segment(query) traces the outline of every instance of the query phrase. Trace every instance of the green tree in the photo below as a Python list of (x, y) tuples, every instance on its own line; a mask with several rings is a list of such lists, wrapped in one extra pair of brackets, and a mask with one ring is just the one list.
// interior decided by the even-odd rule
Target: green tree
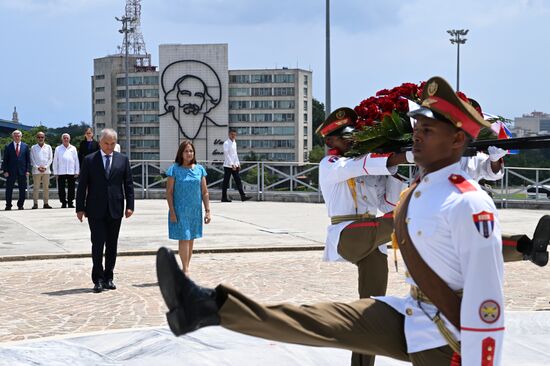
[(244, 156), (242, 160), (245, 161), (259, 161), (261, 160), (259, 156), (253, 151), (251, 151), (245, 156)]
[[(61, 135), (68, 132), (71, 136), (71, 144), (77, 147), (84, 138), (84, 131), (91, 126), (82, 121), (78, 124), (69, 123), (67, 126), (55, 128), (49, 128), (42, 125), (36, 126), (27, 131), (23, 131), (22, 141), (31, 146), (36, 144), (36, 135), (40, 130), (46, 134), (46, 143), (50, 144), (54, 148), (61, 144)], [(0, 138), (0, 148), (3, 150), (6, 145), (13, 141), (11, 135), (6, 137)]]
[(315, 132), (318, 127), (324, 122), (325, 118), (325, 105), (314, 98), (312, 100), (312, 112), (313, 116), (312, 117), (313, 139), (313, 145), (324, 146), (324, 142)]
[(312, 150), (309, 153), (309, 162), (312, 163), (319, 163), (325, 155), (324, 146), (314, 145)]

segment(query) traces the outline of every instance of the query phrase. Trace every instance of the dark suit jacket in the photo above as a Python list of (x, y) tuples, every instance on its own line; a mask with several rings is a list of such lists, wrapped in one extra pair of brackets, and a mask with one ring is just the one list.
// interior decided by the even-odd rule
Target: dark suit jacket
[(2, 172), (8, 172), (11, 176), (24, 175), (28, 172), (31, 173), (30, 150), (28, 145), (22, 142), (20, 144), (20, 151), (19, 156), (16, 155), (15, 148), (15, 144), (12, 142), (5, 147), (3, 156), (2, 167)]
[(91, 144), (91, 148), (88, 148), (88, 143), (86, 139), (80, 143), (78, 150), (78, 155), (80, 166), (82, 166), (82, 164), (84, 157), (90, 154), (99, 150), (100, 146), (98, 142), (94, 140), (92, 140)]
[(109, 215), (113, 218), (121, 218), (124, 214), (124, 200), (126, 200), (126, 209), (134, 210), (134, 190), (129, 161), (126, 156), (117, 152), (113, 153), (109, 178), (105, 178), (105, 172), (101, 150), (85, 156), (81, 167), (76, 198), (76, 212), (84, 211), (89, 218), (103, 218)]

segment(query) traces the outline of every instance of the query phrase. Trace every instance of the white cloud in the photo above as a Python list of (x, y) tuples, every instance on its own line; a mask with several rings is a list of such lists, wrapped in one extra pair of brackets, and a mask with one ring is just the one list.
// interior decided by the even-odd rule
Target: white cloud
[[(21, 12), (40, 15), (55, 16), (70, 14), (76, 14), (85, 12), (93, 8), (101, 7), (109, 3), (109, 0), (0, 0), (0, 8), (3, 8), (7, 10), (13, 10)], [(123, 8), (123, 4), (121, 4), (121, 8)]]

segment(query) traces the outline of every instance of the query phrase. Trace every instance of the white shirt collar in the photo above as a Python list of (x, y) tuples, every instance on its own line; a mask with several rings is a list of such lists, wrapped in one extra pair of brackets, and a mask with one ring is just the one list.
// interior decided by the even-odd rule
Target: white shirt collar
[(428, 182), (435, 182), (440, 181), (447, 180), (450, 175), (454, 173), (461, 172), (460, 161), (442, 168), (436, 171), (430, 173), (423, 176), (421, 181), (425, 183)]
[[(103, 159), (105, 159), (105, 158), (107, 154), (104, 153), (103, 150), (100, 149), (100, 152)], [(112, 158), (114, 154), (114, 152), (110, 154), (110, 158)]]

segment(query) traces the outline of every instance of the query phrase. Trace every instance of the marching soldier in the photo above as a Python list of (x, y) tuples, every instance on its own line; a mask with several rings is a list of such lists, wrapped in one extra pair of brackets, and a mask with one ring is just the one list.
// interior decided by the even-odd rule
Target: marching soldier
[[(330, 114), (326, 120), (316, 131), (323, 139), (330, 149), (319, 165), (319, 183), (331, 222), (327, 229), (327, 235), (324, 253), (324, 261), (339, 261), (343, 258), (358, 266), (358, 290), (360, 299), (375, 296), (382, 296), (386, 294), (388, 274), (387, 247), (393, 227), (392, 212), (399, 199), (400, 194), (406, 187), (405, 183), (393, 176), (397, 171), (397, 165), (406, 162), (404, 154), (369, 154), (355, 158), (342, 157), (352, 147), (352, 141), (349, 137), (357, 118), (355, 111), (349, 108), (339, 108)], [(374, 365), (375, 356), (353, 353), (351, 365)], [(376, 218), (378, 210), (387, 215)]]
[(413, 112), (418, 121), (414, 131), (413, 153), (416, 163), (424, 169), (424, 175), (403, 195), (395, 215), (395, 242), (399, 245), (410, 276), (405, 280), (412, 285), (410, 294), (404, 297), (376, 297), (348, 303), (326, 303), (304, 306), (296, 306), (287, 304), (264, 306), (228, 286), (220, 285), (215, 289), (202, 288), (183, 275), (171, 251), (162, 247), (157, 254), (157, 271), (161, 292), (169, 309), (167, 316), (170, 327), (177, 336), (205, 326), (218, 324), (233, 331), (279, 341), (308, 345), (344, 348), (359, 353), (384, 355), (418, 365), (458, 365), (461, 358), (464, 365), (500, 365), (504, 330), (503, 273), (502, 244), (497, 210), (490, 198), (468, 174), (461, 169), (459, 161), (470, 139), (477, 137), (481, 126), (488, 125), (473, 108), (459, 99), (446, 81), (435, 76), (428, 81), (422, 97), (422, 109)]

